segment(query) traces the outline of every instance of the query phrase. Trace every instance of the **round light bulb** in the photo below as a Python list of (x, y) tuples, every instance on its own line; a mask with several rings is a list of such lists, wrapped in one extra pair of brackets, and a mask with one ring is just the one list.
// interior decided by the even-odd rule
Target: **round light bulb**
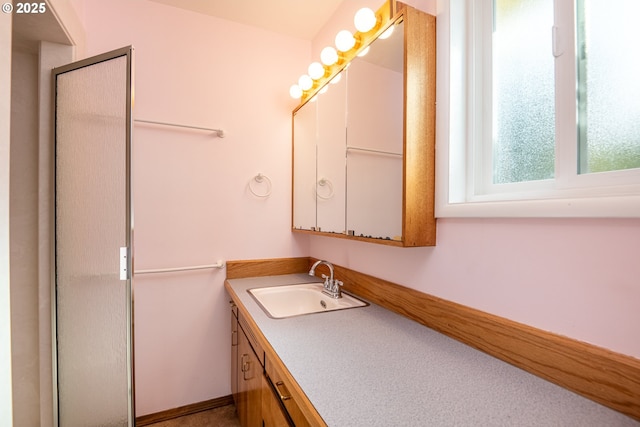
[(359, 52), (357, 56), (359, 57), (363, 57), (364, 56), (369, 52), (370, 48), (370, 46), (366, 46), (361, 52)]
[(374, 28), (377, 23), (377, 19), (375, 14), (372, 9), (366, 8), (362, 8), (355, 13), (354, 20), (354, 24), (357, 30), (363, 33), (367, 32)]
[(291, 86), (289, 92), (290, 96), (295, 99), (300, 99), (302, 96), (303, 91), (302, 90), (299, 85), (295, 84)]
[(308, 69), (308, 73), (310, 77), (314, 80), (318, 80), (319, 79), (325, 75), (325, 70), (322, 64), (318, 62), (314, 62), (309, 65)]
[(352, 34), (347, 30), (341, 30), (336, 36), (335, 40), (335, 44), (338, 50), (342, 52), (346, 52), (355, 46), (356, 41)]
[(393, 33), (394, 29), (394, 26), (392, 25), (379, 36), (379, 39), (386, 39), (390, 37)]
[(299, 77), (298, 86), (304, 91), (311, 89), (313, 85), (313, 80), (307, 75), (305, 74)]
[(338, 61), (338, 54), (336, 50), (332, 47), (325, 47), (321, 52), (321, 61), (324, 65), (329, 66), (333, 65), (334, 64)]

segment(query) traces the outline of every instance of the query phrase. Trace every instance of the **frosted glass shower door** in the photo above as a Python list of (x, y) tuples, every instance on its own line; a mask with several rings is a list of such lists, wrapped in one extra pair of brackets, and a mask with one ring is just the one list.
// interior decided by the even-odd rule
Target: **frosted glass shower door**
[[(132, 370), (132, 306), (130, 273), (131, 260), (127, 253), (131, 253), (130, 153), (132, 81), (131, 75), (132, 48), (125, 48), (53, 70), (55, 93), (55, 343), (54, 351), (57, 389), (56, 421), (60, 427), (129, 426), (134, 425)], [(125, 248), (123, 267), (125, 271), (121, 276), (120, 248)]]

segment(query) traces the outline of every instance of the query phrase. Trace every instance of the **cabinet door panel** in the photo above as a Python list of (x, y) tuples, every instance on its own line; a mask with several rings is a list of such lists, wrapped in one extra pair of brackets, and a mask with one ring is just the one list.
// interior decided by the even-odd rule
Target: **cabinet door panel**
[(231, 318), (231, 338), (232, 336), (231, 345), (231, 389), (233, 398), (237, 407), (238, 404), (238, 367), (239, 363), (238, 346), (238, 321), (236, 316), (233, 310), (238, 308), (232, 307)]
[(237, 410), (240, 422), (245, 427), (258, 427), (262, 426), (261, 405), (262, 367), (247, 338), (240, 327), (238, 330), (238, 354), (239, 358), (238, 389), (238, 397)]
[(262, 418), (263, 416), (264, 427), (295, 427), (289, 420), (278, 400), (278, 399), (267, 378), (263, 374), (262, 401)]
[(291, 419), (296, 427), (310, 427), (310, 424), (300, 408), (295, 396), (292, 395), (289, 390), (292, 389), (283, 375), (274, 363), (273, 364), (268, 358), (266, 361), (266, 371), (268, 376), (275, 387), (278, 398), (282, 403)]

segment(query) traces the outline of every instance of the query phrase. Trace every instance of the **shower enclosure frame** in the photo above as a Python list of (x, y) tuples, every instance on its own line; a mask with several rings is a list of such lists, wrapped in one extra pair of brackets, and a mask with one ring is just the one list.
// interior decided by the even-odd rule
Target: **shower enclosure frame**
[[(52, 260), (51, 279), (51, 303), (52, 357), (53, 395), (53, 419), (55, 427), (62, 425), (60, 419), (60, 379), (58, 338), (59, 334), (58, 295), (58, 234), (57, 230), (58, 220), (58, 203), (57, 199), (58, 185), (58, 77), (66, 73), (92, 66), (123, 57), (126, 57), (125, 127), (125, 157), (124, 161), (125, 175), (125, 229), (126, 238), (125, 246), (120, 248), (120, 253), (114, 253), (113, 257), (119, 257), (119, 267), (120, 285), (125, 286), (126, 301), (121, 302), (126, 306), (125, 343), (127, 403), (126, 424), (106, 424), (108, 425), (134, 427), (135, 423), (133, 321), (133, 291), (132, 287), (133, 257), (133, 214), (131, 172), (134, 84), (134, 50), (132, 46), (128, 46), (52, 69), (53, 136), (54, 155), (52, 159), (53, 205), (51, 251)], [(96, 420), (97, 425), (104, 425), (101, 421)]]

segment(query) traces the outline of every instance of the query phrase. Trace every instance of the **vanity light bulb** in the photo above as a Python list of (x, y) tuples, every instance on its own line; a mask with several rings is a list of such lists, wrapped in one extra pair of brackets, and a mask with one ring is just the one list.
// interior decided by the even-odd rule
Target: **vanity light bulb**
[(335, 40), (335, 44), (338, 50), (342, 52), (346, 52), (355, 46), (356, 41), (352, 34), (347, 30), (341, 30), (336, 36)]
[(392, 25), (379, 36), (379, 39), (386, 39), (390, 37), (393, 33), (394, 29), (394, 26)]
[(309, 76), (305, 74), (300, 77), (298, 82), (298, 86), (304, 91), (311, 89), (313, 85), (313, 80)]
[(366, 8), (362, 8), (355, 13), (354, 20), (354, 24), (356, 28), (359, 32), (365, 33), (369, 31), (375, 27), (377, 23), (377, 19), (375, 14), (372, 9)]
[(314, 80), (318, 80), (319, 79), (325, 75), (325, 70), (323, 66), (323, 65), (318, 62), (314, 62), (309, 65), (308, 72), (309, 76)]
[(291, 86), (289, 92), (290, 96), (295, 99), (300, 99), (302, 96), (303, 91), (302, 90), (299, 85), (295, 84)]
[(338, 61), (338, 54), (336, 50), (332, 47), (325, 47), (321, 52), (321, 53), (320, 57), (323, 64), (327, 66), (330, 66), (334, 64)]
[(369, 52), (370, 48), (370, 46), (366, 46), (361, 52), (359, 52), (357, 56), (359, 57), (363, 57), (364, 56)]

